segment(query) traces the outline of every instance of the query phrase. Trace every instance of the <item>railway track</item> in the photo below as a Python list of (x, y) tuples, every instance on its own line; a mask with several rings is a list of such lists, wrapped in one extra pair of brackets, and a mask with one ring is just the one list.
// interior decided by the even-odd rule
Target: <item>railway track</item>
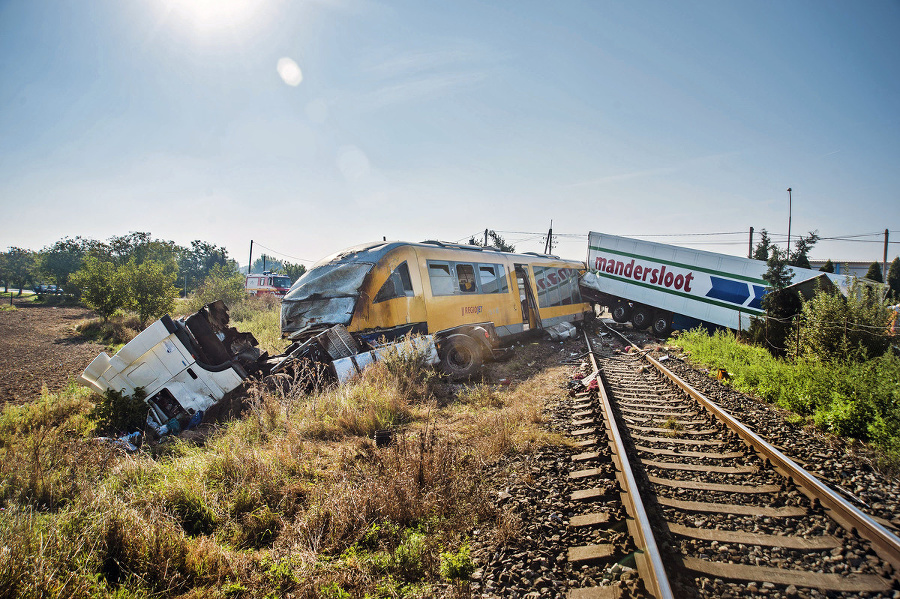
[[(598, 568), (610, 563), (634, 565), (640, 576), (641, 585), (587, 584), (568, 590), (569, 598), (580, 599), (644, 595), (655, 597), (721, 597), (725, 596), (806, 597), (899, 597), (900, 539), (841, 497), (669, 371), (661, 363), (637, 350), (594, 352), (587, 334), (589, 354), (574, 402), (570, 431), (581, 451), (572, 456), (568, 477), (571, 503), (580, 506), (570, 515), (567, 558), (571, 572), (586, 571), (580, 581), (596, 582)], [(613, 531), (619, 531), (627, 527), (631, 543), (602, 542)], [(624, 509), (612, 508), (619, 500)]]

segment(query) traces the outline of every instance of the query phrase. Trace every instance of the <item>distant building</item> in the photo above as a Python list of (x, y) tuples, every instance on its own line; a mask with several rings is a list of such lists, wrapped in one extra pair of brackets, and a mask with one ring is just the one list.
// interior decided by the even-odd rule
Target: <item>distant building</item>
[[(860, 278), (864, 278), (873, 261), (848, 261), (831, 259), (835, 269), (834, 274), (848, 274)], [(809, 260), (812, 269), (817, 270), (821, 268), (828, 260)]]

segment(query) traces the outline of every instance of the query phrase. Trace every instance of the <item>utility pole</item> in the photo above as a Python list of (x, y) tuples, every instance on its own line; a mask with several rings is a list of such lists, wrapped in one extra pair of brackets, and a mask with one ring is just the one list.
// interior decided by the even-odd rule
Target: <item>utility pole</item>
[(253, 241), (251, 238), (250, 247), (250, 255), (248, 265), (248, 270), (247, 275), (251, 274), (252, 264)]
[(889, 241), (889, 230), (885, 228), (884, 235), (884, 246), (882, 276), (884, 282), (887, 283), (887, 273), (888, 275), (887, 266), (887, 261)]
[(791, 195), (792, 189), (788, 188), (787, 190), (789, 194), (789, 222), (788, 226), (787, 247), (787, 258), (790, 262), (790, 249), (791, 227)]
[(550, 225), (545, 245), (544, 253), (549, 255), (552, 251), (552, 219)]
[(753, 243), (754, 227), (751, 226), (749, 230), (749, 241), (748, 254), (748, 258), (752, 258), (753, 256)]
[(484, 232), (484, 247), (487, 247), (488, 245), (488, 229), (486, 228)]

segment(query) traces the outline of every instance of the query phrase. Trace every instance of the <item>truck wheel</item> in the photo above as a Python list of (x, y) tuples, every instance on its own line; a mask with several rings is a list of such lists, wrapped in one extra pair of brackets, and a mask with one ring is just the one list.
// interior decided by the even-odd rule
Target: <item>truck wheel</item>
[(651, 328), (654, 335), (661, 338), (666, 338), (672, 333), (672, 328), (673, 314), (670, 312), (659, 312), (654, 315)]
[(459, 380), (468, 378), (477, 372), (483, 362), (482, 348), (479, 343), (467, 335), (457, 334), (449, 337), (441, 343), (442, 348), (441, 355), (441, 369), (453, 380)]
[(634, 307), (631, 320), (633, 328), (636, 330), (641, 330), (646, 328), (651, 324), (652, 312), (650, 308), (646, 306), (640, 305)]
[(631, 316), (632, 308), (627, 302), (618, 302), (613, 308), (611, 312), (613, 320), (618, 323), (624, 323), (628, 321)]

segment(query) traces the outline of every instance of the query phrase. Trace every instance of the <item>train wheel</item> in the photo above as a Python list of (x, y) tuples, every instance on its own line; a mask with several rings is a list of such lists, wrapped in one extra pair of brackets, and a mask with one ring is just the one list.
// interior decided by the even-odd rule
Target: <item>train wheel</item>
[(666, 338), (671, 334), (673, 326), (673, 314), (670, 312), (657, 312), (654, 316), (651, 328), (654, 335), (661, 338)]
[(442, 343), (441, 362), (441, 368), (451, 379), (456, 380), (466, 379), (476, 373), (483, 363), (482, 349), (478, 342), (467, 335), (457, 334), (449, 337)]
[(641, 330), (646, 328), (651, 325), (652, 312), (650, 308), (646, 306), (639, 305), (634, 307), (631, 320), (633, 328), (637, 330)]
[(632, 311), (631, 306), (626, 302), (619, 302), (613, 307), (611, 312), (613, 320), (618, 323), (625, 323), (630, 319)]

